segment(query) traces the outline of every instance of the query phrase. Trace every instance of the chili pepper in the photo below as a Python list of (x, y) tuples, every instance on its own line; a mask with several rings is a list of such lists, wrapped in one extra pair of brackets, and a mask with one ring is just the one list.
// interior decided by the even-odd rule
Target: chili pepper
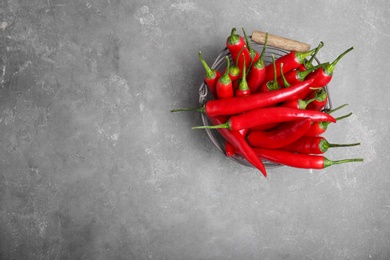
[[(285, 85), (285, 82), (288, 82), (290, 84), (298, 84), (298, 83), (303, 81), (309, 74), (317, 69), (326, 65), (326, 63), (322, 63), (324, 64), (320, 64), (307, 69), (303, 71), (296, 69), (289, 71), (287, 74), (281, 73), (281, 75), (278, 79), (278, 82), (279, 86), (284, 87), (289, 87)], [(285, 81), (283, 78), (284, 75)]]
[(329, 148), (336, 147), (344, 147), (355, 146), (360, 145), (360, 143), (344, 144), (337, 144), (329, 143), (324, 137), (318, 136), (302, 136), (294, 142), (287, 145), (282, 148), (283, 150), (287, 150), (292, 152), (296, 152), (306, 154), (322, 154), (326, 152)]
[(312, 68), (313, 66), (314, 68), (313, 62), (316, 57), (318, 52), (324, 45), (325, 44), (321, 41), (315, 50), (315, 51), (308, 61), (304, 61), (302, 65), (297, 68), (301, 71), (304, 71)]
[(310, 127), (311, 123), (309, 119), (305, 118), (306, 119), (291, 121), (293, 122), (287, 122), (273, 130), (267, 131), (251, 131), (247, 136), (247, 141), (251, 146), (272, 149), (280, 148), (294, 142), (303, 136), (307, 131)]
[[(273, 80), (265, 80), (263, 84), (261, 85), (260, 90), (261, 92), (265, 92), (274, 91), (281, 88), (279, 84), (278, 83), (276, 73), (276, 67), (275, 58), (273, 54), (272, 55), (272, 60), (274, 75), (273, 73), (274, 77)], [(266, 69), (266, 71), (270, 69), (272, 69), (267, 66)], [(283, 63), (282, 63), (279, 65), (283, 67)]]
[(220, 76), (220, 72), (218, 70), (212, 69), (211, 69), (203, 58), (202, 55), (201, 51), (199, 51), (198, 54), (201, 62), (206, 72), (205, 77), (204, 75), (204, 80), (209, 89), (215, 98), (217, 97), (216, 92), (216, 84)]
[[(314, 53), (316, 49), (313, 49), (307, 52), (300, 52), (292, 51), (280, 57), (275, 61), (276, 63), (276, 67), (279, 68), (280, 64), (283, 63), (284, 65), (283, 69), (285, 74), (290, 71), (294, 69), (299, 67), (305, 60), (308, 56), (313, 54)], [(274, 74), (274, 69), (273, 71), (271, 67), (272, 65), (270, 64), (266, 66), (266, 70), (265, 81), (268, 81), (273, 79), (275, 75)], [(276, 77), (280, 77), (280, 70), (276, 70)]]
[(225, 128), (229, 129), (233, 131), (238, 131), (242, 129), (248, 129), (254, 127), (258, 125), (279, 122), (283, 122), (292, 121), (305, 118), (309, 118), (312, 122), (321, 121), (325, 121), (336, 122), (334, 118), (330, 115), (326, 113), (320, 111), (308, 110), (304, 110), (282, 107), (267, 107), (261, 108), (254, 109), (244, 113), (237, 115), (231, 116), (227, 122), (223, 124), (211, 126), (196, 126), (191, 129), (214, 129)]
[[(313, 122), (311, 126), (305, 135), (306, 136), (317, 136), (322, 134), (326, 131), (329, 124), (328, 122)], [(349, 113), (349, 114), (339, 117), (335, 118), (336, 121), (339, 121), (352, 115), (352, 113)], [(315, 111), (314, 109), (313, 111)]]
[[(267, 176), (266, 169), (263, 163), (249, 145), (242, 134), (237, 131), (231, 131), (227, 129), (218, 129), (219, 133), (233, 146), (236, 151), (255, 167), (262, 172), (265, 177)], [(218, 116), (220, 117), (209, 117), (210, 121), (215, 125), (222, 124), (226, 122), (225, 117)]]
[(325, 86), (331, 81), (335, 67), (342, 57), (343, 57), (349, 52), (354, 49), (351, 47), (341, 54), (331, 63), (327, 63), (326, 66), (321, 67), (317, 70), (314, 71), (306, 77), (315, 79), (314, 83), (313, 81), (313, 86), (318, 87), (323, 87)]
[(251, 128), (247, 130), (249, 131), (247, 132), (256, 131), (264, 131), (273, 129), (281, 123), (275, 122), (277, 123), (272, 123), (259, 125)]
[(235, 155), (236, 152), (234, 147), (230, 142), (226, 141), (225, 144), (225, 152), (226, 156), (231, 157), (234, 155)]
[(246, 78), (246, 71), (245, 56), (244, 58), (244, 64), (242, 77), (237, 90), (236, 92), (236, 96), (239, 97), (247, 96), (251, 94), (251, 91), (247, 83)]
[(247, 61), (250, 61), (250, 52), (246, 46), (246, 44), (244, 38), (236, 33), (236, 28), (232, 28), (231, 34), (227, 39), (226, 41), (226, 45), (229, 51), (233, 61), (237, 65), (240, 70), (241, 71), (242, 71), (243, 65), (243, 61), (241, 57), (241, 53), (244, 53), (245, 57)]
[(171, 110), (171, 112), (191, 111), (204, 112), (207, 116), (212, 117), (219, 115), (234, 115), (257, 108), (269, 106), (274, 105), (278, 103), (289, 99), (295, 96), (306, 89), (310, 87), (312, 80), (308, 80), (296, 85), (286, 88), (267, 93), (258, 93), (254, 94), (244, 97), (238, 97), (215, 100), (211, 100), (207, 101), (203, 107), (199, 108), (189, 108)]
[(246, 44), (247, 49), (248, 48), (250, 54), (250, 58), (249, 62), (248, 60), (246, 61), (247, 65), (247, 69), (248, 68), (252, 67), (249, 65), (252, 64), (256, 62), (260, 57), (259, 53), (255, 50), (251, 48), (250, 43), (248, 39), (247, 35), (243, 27), (242, 28), (242, 29), (244, 36)]
[(308, 96), (308, 100), (313, 100), (307, 105), (307, 109), (314, 110), (318, 110), (318, 111), (322, 110), (326, 106), (328, 99), (328, 95), (324, 88), (322, 88), (318, 90), (313, 92)]
[[(307, 136), (317, 136), (322, 134), (326, 131), (329, 124), (328, 122), (313, 122), (310, 128), (306, 134), (304, 135)], [(332, 110), (326, 112), (329, 114), (330, 114), (348, 105), (346, 104), (344, 104)], [(348, 114), (340, 117), (335, 118), (336, 122), (337, 121), (341, 120), (348, 117), (353, 114), (351, 113)]]
[(239, 79), (241, 74), (241, 72), (239, 68), (236, 64), (235, 65), (234, 63), (230, 65), (230, 68), (228, 74), (232, 82), (233, 82)]
[(302, 99), (293, 99), (286, 101), (282, 102), (281, 106), (286, 107), (288, 107), (298, 109), (307, 109), (308, 105), (315, 101), (316, 100), (315, 96), (314, 98), (304, 100)]
[(227, 67), (225, 72), (218, 80), (216, 84), (216, 90), (218, 98), (221, 99), (232, 97), (234, 96), (232, 82), (228, 74), (230, 66), (230, 61), (228, 56), (226, 56)]
[(251, 93), (255, 93), (259, 91), (260, 86), (263, 84), (265, 76), (265, 66), (263, 58), (266, 49), (266, 45), (268, 37), (268, 33), (266, 33), (263, 48), (259, 58), (253, 64), (250, 68), (247, 78), (248, 85), (251, 91)]
[(257, 155), (264, 159), (280, 164), (293, 167), (307, 169), (322, 169), (328, 167), (332, 165), (353, 162), (362, 162), (363, 158), (346, 159), (334, 161), (328, 159), (322, 155), (312, 155), (295, 153), (287, 151), (276, 149), (253, 148)]

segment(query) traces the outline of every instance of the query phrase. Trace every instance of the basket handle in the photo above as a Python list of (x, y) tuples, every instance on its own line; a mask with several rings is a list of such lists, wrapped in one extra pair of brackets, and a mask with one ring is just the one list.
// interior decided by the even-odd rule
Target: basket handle
[[(271, 34), (268, 33), (268, 35), (267, 46), (271, 46), (290, 51), (306, 52), (310, 50), (310, 46), (309, 44), (290, 39), (283, 37)], [(261, 31), (255, 30), (252, 33), (251, 41), (261, 44), (264, 44), (266, 33)]]

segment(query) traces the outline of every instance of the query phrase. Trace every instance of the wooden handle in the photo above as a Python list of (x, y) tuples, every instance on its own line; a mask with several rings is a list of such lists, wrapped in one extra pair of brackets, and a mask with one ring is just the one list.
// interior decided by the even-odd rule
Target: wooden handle
[[(286, 38), (271, 34), (268, 33), (267, 47), (268, 46), (270, 46), (275, 47), (289, 51), (291, 51), (306, 52), (310, 50), (310, 45), (306, 43), (301, 42)], [(266, 33), (264, 32), (256, 30), (252, 32), (252, 36), (251, 40), (254, 42), (261, 44), (264, 44), (265, 40)]]

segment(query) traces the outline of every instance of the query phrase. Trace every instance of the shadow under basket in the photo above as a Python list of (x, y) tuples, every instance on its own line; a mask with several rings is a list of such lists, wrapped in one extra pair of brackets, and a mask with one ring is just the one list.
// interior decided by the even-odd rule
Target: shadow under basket
[[(205, 129), (210, 140), (215, 145), (218, 150), (226, 156), (225, 150), (225, 145), (226, 141), (219, 132), (215, 129)], [(290, 52), (282, 49), (270, 46), (266, 46), (266, 49), (263, 58), (265, 65), (272, 64), (272, 54), (275, 58), (276, 59)], [(222, 71), (226, 68), (226, 56), (230, 57), (230, 61), (232, 64), (232, 59), (230, 54), (227, 48), (224, 48), (219, 54), (210, 68), (215, 69)], [(203, 81), (199, 89), (199, 103), (201, 107), (209, 100), (213, 99), (213, 96), (206, 85)], [(234, 155), (232, 156), (227, 156), (229, 159), (234, 161), (242, 165), (250, 167), (255, 167), (253, 165), (239, 155)], [(267, 169), (279, 167), (284, 166), (263, 159), (264, 164)], [(201, 118), (204, 126), (211, 126), (212, 124), (208, 118), (205, 113), (201, 113)], [(332, 108), (328, 87), (326, 85), (324, 88), (327, 93), (328, 97), (328, 101), (324, 109), (325, 110), (331, 110)], [(264, 45), (252, 42), (251, 47), (260, 53)], [(320, 64), (319, 60), (315, 58), (315, 63)]]

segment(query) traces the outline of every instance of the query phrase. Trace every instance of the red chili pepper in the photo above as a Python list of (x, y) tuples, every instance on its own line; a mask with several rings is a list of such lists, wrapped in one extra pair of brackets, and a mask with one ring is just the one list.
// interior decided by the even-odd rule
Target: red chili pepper
[[(305, 60), (306, 58), (314, 53), (316, 49), (313, 49), (307, 52), (300, 52), (292, 51), (289, 53), (280, 57), (275, 61), (276, 65), (276, 68), (279, 68), (281, 63), (285, 64), (284, 65), (283, 68), (283, 73), (285, 74), (290, 71), (294, 69), (299, 67)], [(274, 76), (274, 71), (272, 68), (273, 65), (270, 64), (266, 66), (266, 72), (265, 81), (269, 81), (273, 79), (275, 75)], [(276, 77), (280, 77), (282, 71), (278, 70), (276, 72)]]
[(328, 63), (324, 66), (317, 69), (307, 76), (308, 79), (314, 79), (313, 86), (316, 87), (323, 87), (327, 85), (331, 80), (333, 75), (333, 71), (334, 71), (336, 65), (342, 57), (352, 50), (353, 50), (353, 47), (351, 47), (337, 57), (332, 63)]
[(225, 72), (218, 80), (216, 84), (216, 90), (218, 98), (219, 99), (229, 98), (234, 96), (232, 82), (228, 74), (230, 66), (230, 61), (227, 55), (226, 57), (227, 67)]
[(239, 68), (236, 64), (231, 64), (230, 67), (228, 74), (232, 82), (234, 82), (240, 78), (241, 74), (241, 72)]
[[(329, 124), (329, 122), (313, 122), (311, 126), (305, 135), (306, 136), (317, 136), (322, 134), (326, 131)], [(340, 120), (348, 117), (353, 114), (351, 113), (348, 114), (340, 117), (335, 118), (336, 121), (340, 121)]]
[(247, 141), (251, 146), (272, 149), (280, 148), (294, 142), (303, 136), (307, 131), (310, 127), (311, 123), (309, 119), (305, 118), (306, 119), (291, 121), (293, 122), (287, 122), (273, 130), (267, 131), (251, 131), (247, 136)]
[(234, 146), (229, 142), (227, 140), (225, 143), (225, 152), (226, 156), (231, 157), (235, 155), (236, 153)]
[(247, 96), (251, 94), (251, 91), (247, 83), (246, 78), (246, 71), (245, 56), (244, 59), (244, 64), (242, 77), (239, 83), (238, 89), (236, 91), (236, 97), (242, 97)]
[(297, 168), (310, 169), (322, 169), (328, 167), (332, 165), (353, 162), (362, 162), (363, 158), (344, 159), (342, 160), (332, 161), (328, 159), (322, 155), (312, 155), (295, 153), (287, 151), (276, 149), (253, 148), (257, 155), (264, 159), (268, 160), (275, 163), (282, 164), (288, 166)]
[(250, 52), (246, 46), (246, 44), (244, 38), (236, 33), (236, 28), (232, 28), (231, 35), (227, 38), (226, 43), (226, 45), (229, 51), (233, 61), (239, 67), (240, 71), (242, 71), (243, 65), (243, 61), (241, 57), (241, 53), (244, 53), (245, 57), (249, 62), (250, 60)]
[(318, 90), (313, 92), (308, 96), (308, 100), (313, 100), (307, 105), (306, 109), (319, 111), (323, 109), (326, 105), (328, 101), (328, 95), (324, 88), (322, 88)]
[(266, 49), (266, 45), (268, 37), (268, 33), (266, 33), (263, 48), (259, 58), (258, 58), (256, 62), (254, 62), (250, 69), (248, 73), (247, 79), (248, 85), (250, 89), (252, 94), (258, 92), (265, 79), (265, 75), (266, 67), (264, 63), (263, 57)]
[(287, 150), (292, 152), (296, 152), (306, 154), (322, 154), (326, 152), (329, 148), (336, 147), (344, 147), (355, 146), (360, 145), (360, 143), (344, 144), (337, 144), (329, 143), (324, 137), (318, 136), (302, 136), (302, 137), (298, 139), (294, 142), (287, 145), (283, 147), (283, 150)]
[[(265, 177), (267, 176), (266, 169), (263, 163), (249, 145), (242, 134), (238, 131), (231, 131), (227, 129), (218, 129), (219, 133), (234, 147), (236, 151), (255, 167), (261, 171)], [(225, 117), (209, 117), (210, 121), (215, 125), (222, 124), (226, 122)]]
[(220, 76), (220, 72), (218, 70), (212, 69), (211, 69), (203, 58), (202, 55), (201, 51), (198, 52), (200, 60), (206, 72), (205, 77), (204, 75), (204, 80), (209, 89), (215, 98), (217, 97), (216, 92), (216, 84)]
[[(325, 122), (313, 122), (310, 128), (306, 134), (304, 135), (307, 136), (318, 136), (322, 134), (326, 131), (328, 126), (331, 123)], [(325, 112), (329, 114), (330, 114), (346, 106), (348, 104), (344, 104), (332, 110)], [(351, 113), (348, 114), (340, 117), (335, 118), (336, 122), (337, 121), (341, 120), (348, 117), (353, 114)]]
[(315, 101), (317, 99), (315, 98), (311, 98), (313, 99), (308, 99), (304, 100), (300, 99), (293, 99), (283, 102), (282, 102), (281, 106), (286, 107), (288, 107), (298, 109), (307, 109), (308, 105)]
[(258, 93), (254, 94), (244, 97), (238, 97), (215, 100), (211, 100), (207, 101), (203, 107), (199, 108), (189, 108), (171, 110), (171, 112), (191, 111), (204, 112), (207, 116), (212, 117), (220, 115), (234, 115), (257, 108), (269, 106), (288, 100), (311, 86), (312, 79), (293, 86), (286, 88), (267, 93)]
[[(289, 71), (285, 76), (284, 73), (281, 73), (281, 76), (277, 79), (278, 81), (279, 86), (284, 87), (289, 87), (287, 86), (286, 86), (286, 82), (291, 85), (297, 84), (300, 82), (304, 81), (309, 74), (314, 71), (321, 67), (325, 66), (326, 63), (325, 63), (314, 66), (303, 71), (299, 70), (300, 69), (295, 69), (291, 71)], [(284, 77), (286, 79), (283, 79), (283, 75)]]
[(302, 110), (290, 108), (282, 107), (265, 107), (251, 110), (247, 112), (237, 115), (231, 116), (227, 122), (223, 124), (211, 126), (196, 126), (191, 129), (214, 129), (225, 128), (229, 129), (233, 131), (238, 131), (242, 129), (249, 129), (258, 125), (279, 122), (283, 122), (292, 121), (300, 119), (307, 118), (314, 122), (319, 121), (323, 121), (336, 122), (334, 118), (330, 115), (326, 113), (320, 111), (308, 110)]

